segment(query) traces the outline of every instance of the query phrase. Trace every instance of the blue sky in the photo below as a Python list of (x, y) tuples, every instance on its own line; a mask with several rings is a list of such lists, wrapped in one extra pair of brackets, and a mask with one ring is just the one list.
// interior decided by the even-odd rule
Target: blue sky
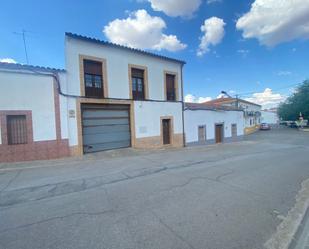
[[(276, 104), (291, 92), (291, 86), (301, 82), (309, 77), (308, 63), (309, 53), (309, 29), (304, 27), (309, 25), (309, 0), (295, 0), (292, 7), (290, 0), (282, 0), (282, 6), (278, 6), (275, 0), (192, 0), (188, 1), (180, 0), (117, 0), (113, 1), (95, 0), (91, 1), (73, 0), (62, 1), (58, 0), (49, 1), (27, 0), (2, 0), (0, 6), (1, 21), (0, 28), (0, 59), (11, 58), (20, 63), (26, 63), (22, 39), (20, 35), (15, 34), (23, 29), (28, 31), (26, 38), (30, 64), (64, 68), (64, 32), (71, 32), (138, 47), (169, 56), (185, 60), (187, 63), (184, 70), (185, 95), (191, 94), (195, 96), (194, 101), (198, 101), (198, 97), (207, 97), (216, 98), (221, 90), (229, 91), (233, 94), (238, 93), (244, 98), (248, 98), (262, 104)], [(141, 26), (148, 30), (131, 34), (132, 38), (128, 33), (125, 24), (136, 21), (136, 14), (137, 10), (143, 10), (149, 25), (142, 21)], [(202, 33), (201, 28), (205, 21), (214, 17), (221, 21), (221, 31), (219, 22), (210, 22), (208, 30)], [(201, 40), (206, 35), (206, 45), (203, 56), (197, 55)], [(154, 44), (147, 40), (148, 34), (153, 34), (164, 43)], [(125, 37), (120, 37), (116, 30), (117, 26), (121, 30)], [(168, 37), (172, 39), (165, 42), (161, 40)], [(277, 14), (277, 20), (273, 18), (273, 13)], [(109, 27), (108, 31), (103, 32), (104, 27)], [(282, 21), (280, 26), (272, 27)], [(270, 31), (265, 34), (265, 27)], [(305, 18), (296, 18), (303, 15)], [(119, 19), (118, 24), (114, 19)], [(251, 5), (255, 2), (256, 6)]]

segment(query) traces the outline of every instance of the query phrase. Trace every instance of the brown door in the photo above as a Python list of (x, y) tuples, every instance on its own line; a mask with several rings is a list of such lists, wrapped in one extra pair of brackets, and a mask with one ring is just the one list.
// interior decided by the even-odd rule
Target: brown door
[(216, 143), (222, 143), (223, 139), (223, 125), (221, 124), (217, 124), (215, 127)]
[(231, 126), (232, 130), (232, 137), (237, 137), (237, 125), (236, 124), (232, 124), (232, 128)]
[(198, 140), (201, 144), (201, 142), (205, 142), (206, 140), (206, 126), (199, 126), (198, 129)]
[(170, 119), (164, 119), (162, 120), (163, 132), (163, 144), (170, 144)]

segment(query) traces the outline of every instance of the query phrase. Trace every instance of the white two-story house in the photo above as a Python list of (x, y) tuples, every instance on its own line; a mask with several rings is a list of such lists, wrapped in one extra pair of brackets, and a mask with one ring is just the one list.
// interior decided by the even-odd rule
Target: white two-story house
[(184, 129), (183, 124), (183, 117), (182, 68), (185, 63), (182, 61), (131, 48), (113, 44), (107, 42), (70, 33), (66, 33), (65, 41), (66, 87), (65, 91), (72, 97), (68, 97), (68, 121), (69, 143), (72, 154), (80, 154), (118, 148), (130, 147), (139, 148), (157, 148), (165, 146), (183, 146)]

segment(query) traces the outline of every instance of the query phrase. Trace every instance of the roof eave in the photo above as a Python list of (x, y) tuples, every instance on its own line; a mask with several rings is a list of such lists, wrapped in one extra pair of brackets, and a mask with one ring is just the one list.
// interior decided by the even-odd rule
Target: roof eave
[(125, 46), (109, 42), (100, 40), (95, 38), (84, 36), (76, 34), (69, 32), (65, 32), (65, 36), (71, 38), (84, 41), (86, 42), (90, 42), (111, 47), (127, 50), (137, 53), (153, 57), (165, 60), (170, 61), (184, 65), (187, 63), (184, 61), (172, 58), (157, 54), (134, 48), (132, 48)]

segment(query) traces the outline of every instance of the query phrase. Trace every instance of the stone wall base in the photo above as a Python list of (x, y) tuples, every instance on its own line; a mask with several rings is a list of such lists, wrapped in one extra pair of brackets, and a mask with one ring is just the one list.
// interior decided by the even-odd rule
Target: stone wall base
[(3, 144), (0, 145), (0, 162), (17, 162), (21, 161), (42, 160), (55, 159), (57, 158), (66, 157), (70, 155), (69, 147), (67, 138), (61, 140), (39, 141), (26, 144), (11, 145)]
[(244, 129), (244, 134), (247, 135), (251, 134), (255, 132), (259, 129), (259, 126), (254, 126), (252, 127), (248, 127)]
[(171, 139), (171, 144), (167, 145), (163, 145), (162, 137), (161, 136), (157, 136), (141, 138), (137, 138), (136, 137), (135, 142), (133, 147), (139, 149), (157, 149), (167, 147), (183, 147), (183, 134), (173, 134), (172, 138)]

